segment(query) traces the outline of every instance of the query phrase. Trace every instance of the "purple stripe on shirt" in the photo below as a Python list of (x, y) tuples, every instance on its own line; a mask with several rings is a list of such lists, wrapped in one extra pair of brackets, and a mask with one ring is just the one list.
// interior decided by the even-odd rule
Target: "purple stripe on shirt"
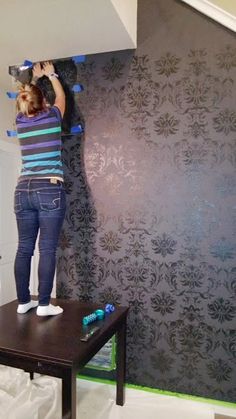
[(51, 109), (52, 109), (56, 112), (57, 116), (59, 119), (59, 121), (62, 121), (62, 117), (61, 112), (58, 107), (54, 105)]
[(32, 121), (28, 122), (29, 121), (22, 123), (18, 123), (17, 121), (17, 128), (23, 128), (28, 127), (35, 126), (47, 123), (52, 123), (57, 122), (58, 124), (58, 118), (56, 117), (50, 117), (48, 118), (36, 121)]
[(35, 148), (48, 147), (56, 145), (60, 145), (61, 143), (61, 141), (59, 140), (56, 140), (52, 141), (41, 143), (34, 144), (22, 146), (21, 147), (20, 146), (21, 150), (33, 149)]

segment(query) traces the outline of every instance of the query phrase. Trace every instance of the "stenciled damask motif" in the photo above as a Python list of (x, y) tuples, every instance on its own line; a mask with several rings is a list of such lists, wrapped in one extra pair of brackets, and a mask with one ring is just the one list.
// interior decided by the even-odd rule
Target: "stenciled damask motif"
[(151, 85), (143, 86), (134, 82), (128, 82), (123, 92), (122, 109), (126, 117), (130, 118), (133, 123), (137, 123), (141, 122), (142, 124), (145, 123), (152, 114), (151, 113), (150, 106), (152, 94)]
[(148, 81), (150, 81), (152, 76), (151, 74), (149, 57), (147, 55), (139, 56), (135, 55), (132, 60), (129, 76), (130, 81), (131, 80), (135, 80), (139, 82), (147, 80)]
[(195, 322), (202, 322), (204, 321), (204, 317), (203, 310), (201, 306), (201, 303), (202, 299), (201, 295), (189, 295), (189, 294), (183, 296), (183, 304), (181, 304), (182, 311), (181, 313), (181, 317), (184, 321)]
[(165, 233), (163, 233), (162, 237), (159, 236), (152, 240), (153, 249), (155, 253), (160, 254), (161, 254), (162, 257), (166, 257), (168, 254), (172, 254), (171, 255), (175, 252), (176, 244), (178, 243)]
[(221, 323), (229, 321), (231, 321), (235, 318), (236, 310), (236, 309), (232, 302), (221, 297), (219, 297), (213, 301), (209, 304), (208, 305), (208, 312), (211, 318), (217, 320)]
[(164, 76), (168, 77), (173, 74), (177, 73), (177, 72), (179, 69), (179, 64), (181, 60), (182, 59), (169, 52), (168, 52), (158, 60), (156, 62), (156, 69), (157, 73), (161, 75), (166, 75)]
[(229, 293), (232, 297), (234, 300), (236, 297), (236, 267), (232, 267), (234, 268), (229, 269), (229, 271), (226, 271), (226, 277), (224, 281), (224, 285), (226, 289), (227, 289)]
[(173, 312), (175, 308), (175, 304), (176, 300), (169, 294), (168, 294), (165, 292), (161, 292), (161, 294), (159, 295), (157, 294), (152, 297), (151, 298), (151, 303), (153, 310), (159, 313), (163, 316), (167, 314), (167, 313), (171, 313)]
[(184, 92), (184, 98), (187, 104), (191, 105), (189, 106), (201, 107), (205, 106), (209, 95), (210, 85), (207, 83), (197, 80), (193, 81), (190, 79), (186, 79), (185, 83)]
[(184, 139), (181, 141), (176, 142), (174, 147), (175, 149), (174, 159), (177, 166), (182, 169), (183, 168), (188, 171), (200, 171), (205, 166), (209, 159), (208, 150), (207, 144), (202, 142), (196, 141), (189, 141)]
[(105, 80), (109, 80), (109, 81), (113, 82), (117, 79), (119, 79), (123, 75), (122, 71), (124, 67), (124, 63), (123, 65), (120, 60), (119, 61), (116, 57), (112, 57), (110, 62), (106, 63), (106, 65), (102, 68), (103, 72), (103, 76)]
[[(235, 330), (236, 308), (236, 246), (235, 242), (236, 224), (235, 196), (236, 139), (235, 83), (236, 51), (230, 32), (209, 23), (197, 13), (188, 28), (188, 37), (183, 30), (186, 13), (192, 14), (179, 2), (162, 0), (156, 1), (139, 0), (139, 21), (138, 48), (134, 50), (88, 55), (85, 62), (77, 64), (76, 82), (83, 84), (84, 91), (74, 96), (76, 110), (85, 124), (85, 133), (81, 136), (63, 136), (63, 160), (67, 198), (67, 210), (58, 250), (57, 283), (57, 295), (63, 298), (97, 302), (104, 306), (107, 302), (130, 306), (127, 329), (127, 381), (133, 384), (234, 402), (236, 398), (236, 334)], [(60, 75), (71, 88), (74, 75), (65, 69)], [(152, 20), (148, 16), (151, 12), (158, 18), (148, 32)], [(171, 19), (171, 31), (167, 30), (170, 21), (163, 20), (163, 15)]]
[(210, 253), (211, 253), (213, 257), (218, 258), (223, 262), (230, 259), (235, 259), (236, 253), (236, 243), (234, 243), (228, 242), (224, 237), (214, 244), (213, 243), (210, 247)]
[(192, 109), (194, 110), (189, 110), (187, 117), (187, 128), (184, 134), (188, 137), (196, 138), (200, 137), (204, 139), (210, 138), (209, 137), (209, 131), (207, 128), (207, 124), (206, 113), (201, 109)]
[(119, 304), (120, 304), (122, 296), (120, 292), (110, 286), (109, 286), (105, 288), (99, 293), (99, 299), (101, 303), (106, 304), (109, 300), (109, 303), (114, 305)]
[(120, 250), (121, 246), (121, 239), (117, 233), (112, 231), (108, 231), (108, 232), (104, 234), (104, 236), (100, 238), (100, 244), (102, 249), (107, 251), (110, 255), (111, 254)]
[(161, 373), (165, 373), (171, 370), (173, 363), (174, 359), (169, 356), (164, 350), (159, 350), (158, 352), (157, 350), (155, 355), (151, 355), (150, 360), (151, 358), (151, 364), (153, 368)]
[(231, 132), (236, 132), (236, 112), (232, 110), (228, 109), (224, 109), (226, 110), (221, 111), (217, 116), (213, 118), (213, 126), (217, 133), (218, 132), (227, 135)]
[(224, 50), (216, 54), (217, 64), (217, 65), (220, 69), (224, 69), (228, 71), (236, 67), (236, 48), (231, 45), (227, 45)]
[(78, 67), (77, 65), (77, 76), (78, 82), (82, 82), (87, 84), (86, 85), (95, 77), (96, 65), (94, 61), (88, 60), (79, 65)]
[(177, 133), (178, 132), (179, 120), (175, 119), (175, 117), (174, 116), (167, 113), (163, 115), (162, 115), (155, 121), (154, 122), (154, 129), (158, 135), (163, 136), (166, 138), (171, 135), (173, 135)]
[(223, 335), (222, 346), (230, 357), (233, 356), (234, 359), (236, 359), (236, 330), (223, 330)]
[(206, 335), (208, 331), (208, 327), (203, 323), (196, 325), (184, 323), (183, 321), (179, 320), (180, 321), (171, 322), (169, 327), (169, 331), (168, 340), (172, 350), (174, 353), (180, 355), (192, 353), (198, 354), (198, 356), (201, 356), (201, 353), (204, 352), (204, 348), (206, 341)]
[(229, 363), (221, 359), (218, 359), (213, 361), (207, 365), (208, 371), (209, 376), (214, 379), (217, 383), (221, 383), (224, 381), (229, 381), (231, 377), (232, 373), (232, 369)]
[(131, 257), (147, 257), (148, 255), (148, 250), (146, 250), (146, 245), (145, 240), (146, 236), (145, 233), (141, 232), (131, 231), (129, 235), (129, 241), (127, 249), (127, 255)]
[(187, 378), (187, 380), (192, 380), (197, 378), (200, 379), (199, 366), (199, 359), (196, 353), (183, 353), (181, 357), (181, 365), (179, 369), (179, 372), (181, 376)]
[(66, 232), (65, 229), (63, 229), (60, 235), (60, 248), (63, 250), (70, 248), (72, 245), (72, 235)]
[(207, 53), (206, 49), (200, 49), (198, 50), (190, 50), (190, 53), (188, 54), (189, 62), (189, 66), (190, 70), (195, 76), (199, 76), (203, 74), (208, 74), (209, 70), (207, 63)]

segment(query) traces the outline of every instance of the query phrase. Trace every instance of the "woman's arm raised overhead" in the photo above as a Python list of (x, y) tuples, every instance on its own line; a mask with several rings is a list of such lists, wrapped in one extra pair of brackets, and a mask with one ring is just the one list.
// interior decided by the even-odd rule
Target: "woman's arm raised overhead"
[(51, 82), (56, 96), (54, 105), (58, 107), (61, 113), (62, 117), (63, 117), (65, 110), (65, 94), (62, 86), (59, 80), (58, 81), (58, 76), (55, 72), (55, 71), (54, 67), (52, 63), (47, 61), (48, 62), (44, 62), (43, 67), (43, 74), (47, 76), (50, 80)]

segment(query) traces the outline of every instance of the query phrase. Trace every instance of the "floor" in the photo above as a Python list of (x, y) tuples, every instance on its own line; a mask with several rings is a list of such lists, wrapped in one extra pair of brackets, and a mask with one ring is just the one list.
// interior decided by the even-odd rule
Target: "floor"
[[(93, 382), (79, 378), (77, 381), (77, 419), (84, 419), (193, 419), (225, 419), (225, 414), (227, 419), (236, 418), (236, 408), (231, 408), (188, 400), (176, 397), (158, 395), (150, 392), (126, 388), (126, 401), (125, 406), (121, 407), (115, 404), (115, 386), (106, 384)], [(20, 370), (2, 366), (0, 366), (0, 419), (61, 419), (61, 380), (50, 377), (37, 375), (33, 381), (30, 381), (29, 375)]]
[(233, 416), (229, 416), (216, 414), (215, 417), (215, 419), (235, 419), (235, 415), (233, 418)]

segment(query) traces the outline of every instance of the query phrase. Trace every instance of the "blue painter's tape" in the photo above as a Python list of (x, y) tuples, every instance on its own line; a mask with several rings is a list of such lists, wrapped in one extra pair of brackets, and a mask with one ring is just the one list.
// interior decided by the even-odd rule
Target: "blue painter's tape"
[(84, 90), (84, 89), (83, 85), (79, 84), (75, 84), (72, 89), (74, 92), (78, 93)]
[(7, 136), (10, 137), (16, 137), (17, 135), (17, 131), (11, 130), (7, 130)]
[(78, 55), (80, 56), (76, 56), (72, 57), (72, 60), (76, 63), (80, 63), (85, 62), (86, 58), (86, 56), (84, 55)]
[(77, 125), (71, 128), (71, 129), (70, 133), (73, 134), (82, 133), (84, 130), (81, 124), (80, 124), (78, 125)]
[(30, 60), (25, 60), (23, 64), (23, 66), (30, 68), (33, 67), (33, 62), (29, 61)]
[(16, 99), (18, 95), (18, 93), (16, 92), (7, 92), (7, 96), (11, 99)]

